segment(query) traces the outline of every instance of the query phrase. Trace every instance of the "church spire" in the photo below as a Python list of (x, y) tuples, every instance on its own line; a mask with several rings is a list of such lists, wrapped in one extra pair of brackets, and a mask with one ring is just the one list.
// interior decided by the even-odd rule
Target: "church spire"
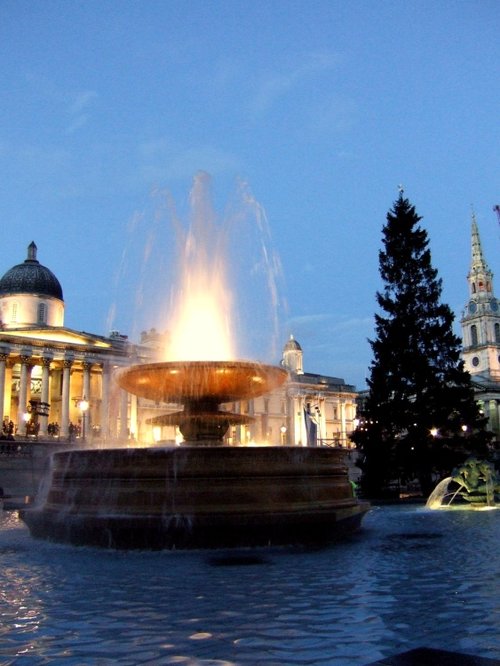
[(471, 266), (468, 276), (471, 296), (485, 294), (492, 295), (492, 284), (493, 274), (489, 268), (487, 263), (483, 255), (479, 232), (474, 212), (472, 218), (471, 240), (472, 252)]
[(483, 377), (495, 382), (500, 379), (500, 300), (495, 297), (493, 291), (493, 274), (489, 268), (483, 254), (477, 223), (473, 213), (471, 238), (472, 246), (472, 259), (469, 273), (467, 277), (470, 291), (469, 298), (461, 320), (463, 344), (462, 357), (464, 361), (466, 370), (475, 377)]

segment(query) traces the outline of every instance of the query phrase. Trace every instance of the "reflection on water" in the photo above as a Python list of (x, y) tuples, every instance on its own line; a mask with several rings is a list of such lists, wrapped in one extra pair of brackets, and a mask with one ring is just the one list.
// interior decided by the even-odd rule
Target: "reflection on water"
[(64, 665), (149, 664), (218, 665), (249, 664), (328, 664), (361, 666), (379, 658), (420, 646), (454, 650), (486, 657), (500, 658), (498, 582), (500, 572), (497, 538), (500, 512), (433, 512), (418, 508), (385, 507), (368, 513), (362, 531), (345, 542), (320, 550), (287, 549), (192, 552), (122, 552), (69, 547), (34, 541), (13, 513), (1, 516), (0, 547), (1, 584), (0, 664), (55, 664), (64, 660)]

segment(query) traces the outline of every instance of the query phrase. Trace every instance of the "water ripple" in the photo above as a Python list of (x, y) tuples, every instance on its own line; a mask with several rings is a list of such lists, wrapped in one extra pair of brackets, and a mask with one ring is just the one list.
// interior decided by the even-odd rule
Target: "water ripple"
[(499, 604), (494, 583), (500, 573), (497, 538), (500, 513), (430, 512), (417, 509), (386, 508), (373, 510), (366, 518), (364, 531), (328, 549), (284, 549), (172, 553), (122, 552), (70, 547), (32, 541), (23, 525), (11, 514), (1, 515), (0, 560), (3, 581), (0, 590), (0, 663), (6, 665), (57, 664), (89, 666), (152, 664), (183, 664), (191, 666), (226, 666), (300, 664), (362, 666), (385, 656), (420, 646), (462, 651), (481, 656), (500, 658)]

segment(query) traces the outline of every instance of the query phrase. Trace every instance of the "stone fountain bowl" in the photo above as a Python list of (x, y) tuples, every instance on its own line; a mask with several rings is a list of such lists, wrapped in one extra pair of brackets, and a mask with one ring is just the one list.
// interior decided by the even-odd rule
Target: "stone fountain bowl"
[(246, 361), (176, 361), (135, 365), (121, 371), (116, 378), (122, 388), (135, 395), (158, 402), (166, 402), (187, 403), (208, 401), (217, 404), (255, 398), (281, 386), (287, 378), (287, 372), (283, 369), (275, 366)]
[(38, 505), (20, 512), (33, 537), (74, 544), (127, 549), (167, 549), (260, 546), (287, 544), (326, 543), (341, 534), (357, 529), (369, 506), (353, 495), (343, 450), (325, 447), (274, 446), (270, 447), (180, 447), (160, 449), (115, 449), (68, 451), (54, 454), (47, 496), (39, 498)]

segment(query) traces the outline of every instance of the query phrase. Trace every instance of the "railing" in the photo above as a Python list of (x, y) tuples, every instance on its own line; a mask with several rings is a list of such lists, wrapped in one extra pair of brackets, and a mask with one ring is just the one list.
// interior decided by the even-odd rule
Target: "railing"
[(32, 455), (33, 451), (33, 443), (28, 441), (24, 441), (0, 440), (0, 457), (28, 457)]
[(343, 443), (340, 438), (317, 438), (317, 446), (325, 446), (333, 448), (340, 448), (344, 449), (351, 450), (355, 448), (355, 447), (348, 439), (347, 443)]

